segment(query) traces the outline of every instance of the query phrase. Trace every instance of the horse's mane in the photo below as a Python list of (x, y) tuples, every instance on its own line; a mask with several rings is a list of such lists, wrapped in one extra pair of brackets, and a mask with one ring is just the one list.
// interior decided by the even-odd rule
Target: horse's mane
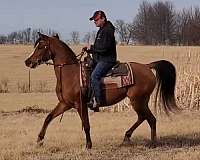
[(34, 45), (34, 49), (35, 48), (41, 39), (40, 36), (36, 41)]
[(71, 55), (69, 56), (73, 58), (73, 60), (77, 61), (76, 55), (72, 49), (65, 43), (62, 41), (58, 39), (61, 43), (63, 47), (67, 49), (69, 52), (67, 52)]

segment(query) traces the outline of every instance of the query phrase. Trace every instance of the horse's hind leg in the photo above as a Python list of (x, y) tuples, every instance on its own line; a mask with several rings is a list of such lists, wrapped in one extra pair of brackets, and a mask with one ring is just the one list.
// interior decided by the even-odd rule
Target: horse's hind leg
[(147, 120), (149, 125), (151, 129), (151, 139), (154, 143), (156, 140), (156, 119), (148, 107), (149, 97), (144, 97), (146, 98), (139, 98), (134, 101), (132, 100), (131, 99), (131, 103), (138, 116), (138, 119), (136, 123), (125, 133), (124, 142), (130, 142), (130, 138), (134, 130), (145, 120)]
[(124, 139), (124, 142), (122, 143), (128, 143), (130, 142), (130, 138), (134, 130), (145, 120), (145, 116), (143, 112), (143, 108), (142, 101), (141, 101), (138, 99), (135, 100), (131, 99), (130, 100), (132, 105), (138, 116), (138, 118), (136, 122), (134, 123), (130, 129), (126, 131)]
[(43, 140), (48, 126), (51, 121), (56, 117), (63, 113), (67, 110), (71, 108), (72, 107), (66, 106), (67, 105), (61, 102), (59, 102), (52, 112), (49, 113), (45, 120), (42, 128), (38, 136), (38, 138), (37, 142), (40, 146), (41, 145), (43, 144), (42, 140)]
[(151, 139), (153, 143), (156, 142), (156, 138), (157, 140), (156, 135), (156, 119), (154, 115), (152, 113), (148, 107), (146, 109), (146, 118), (149, 125), (151, 129)]

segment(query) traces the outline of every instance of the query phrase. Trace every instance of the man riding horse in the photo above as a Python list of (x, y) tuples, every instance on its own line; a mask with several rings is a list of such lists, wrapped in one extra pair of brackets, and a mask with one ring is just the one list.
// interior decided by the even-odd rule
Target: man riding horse
[[(80, 63), (72, 49), (57, 36), (50, 37), (39, 32), (39, 37), (35, 44), (34, 52), (25, 60), (26, 67), (35, 68), (40, 65), (49, 62), (47, 61), (52, 59), (57, 82), (56, 85), (56, 94), (58, 99), (58, 103), (52, 111), (48, 114), (38, 135), (37, 143), (41, 145), (43, 144), (45, 135), (49, 124), (52, 120), (66, 111), (72, 108), (76, 109), (81, 119), (84, 128), (86, 139), (86, 148), (92, 148), (92, 143), (90, 133), (90, 127), (88, 111), (86, 104), (86, 91), (83, 94), (80, 85)], [(144, 64), (132, 62), (129, 62), (129, 67), (133, 70), (134, 68), (134, 84), (118, 88), (107, 89), (103, 90), (106, 96), (103, 96), (103, 105), (105, 106), (112, 105), (117, 103), (126, 97), (130, 98), (130, 103), (138, 116), (137, 121), (125, 132), (124, 143), (130, 143), (132, 134), (137, 127), (139, 127), (146, 119), (151, 129), (151, 138), (153, 146), (156, 142), (156, 119), (149, 108), (149, 99), (157, 83), (157, 88), (155, 98), (155, 103), (154, 107), (156, 107), (157, 101), (160, 97), (164, 105), (159, 105), (167, 114), (179, 110), (179, 108), (176, 104), (175, 92), (176, 76), (176, 68), (171, 62), (164, 60), (159, 60), (148, 64)], [(94, 50), (101, 50), (94, 45), (93, 48), (93, 56), (102, 59), (101, 52), (97, 52)], [(113, 54), (113, 52), (106, 50), (106, 53)], [(106, 60), (111, 59), (113, 55), (106, 58)], [(150, 70), (155, 69), (156, 75)], [(108, 26), (104, 26), (102, 29), (106, 28)], [(111, 61), (107, 61), (105, 63), (107, 64)], [(100, 63), (105, 61), (97, 61)], [(98, 42), (98, 37), (95, 44)], [(82, 94), (83, 98), (79, 97)], [(101, 31), (98, 35), (102, 33)]]
[(99, 10), (94, 13), (94, 15), (88, 20), (92, 21), (93, 20), (97, 28), (98, 26), (99, 28), (95, 40), (94, 45), (87, 46), (83, 47), (83, 51), (86, 51), (87, 53), (91, 53), (93, 58), (93, 64), (92, 66), (93, 70), (91, 76), (91, 87), (89, 87), (89, 92), (91, 95), (90, 102), (88, 103), (88, 107), (98, 112), (103, 100), (102, 99), (101, 78), (106, 75), (106, 74), (116, 63), (116, 56), (117, 58), (116, 49), (116, 45), (114, 33), (115, 32), (115, 28), (111, 22), (107, 20), (106, 16), (104, 12), (100, 10)]

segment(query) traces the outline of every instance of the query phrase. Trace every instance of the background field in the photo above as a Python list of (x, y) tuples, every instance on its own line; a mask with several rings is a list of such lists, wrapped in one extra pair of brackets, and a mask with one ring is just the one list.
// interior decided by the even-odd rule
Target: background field
[[(52, 110), (57, 102), (57, 99), (54, 91), (55, 85), (55, 79), (53, 67), (44, 65), (39, 67), (35, 70), (31, 70), (31, 93), (23, 93), (26, 89), (28, 78), (29, 69), (25, 67), (24, 62), (25, 58), (32, 52), (33, 46), (13, 45), (0, 45), (0, 91), (8, 93), (0, 93), (0, 158), (3, 159), (95, 159), (138, 159), (142, 160), (151, 159), (200, 159), (200, 130), (199, 126), (200, 120), (199, 116), (200, 98), (200, 48), (196, 47), (144, 46), (122, 46), (118, 47), (118, 56), (121, 61), (134, 61), (142, 63), (148, 63), (152, 61), (163, 59), (169, 60), (174, 63), (177, 69), (177, 81), (176, 94), (179, 106), (184, 109), (182, 113), (172, 116), (168, 118), (163, 115), (157, 115), (158, 123), (158, 147), (154, 149), (149, 148), (150, 130), (146, 122), (133, 133), (133, 145), (125, 146), (120, 146), (123, 139), (124, 133), (136, 120), (136, 114), (131, 110), (129, 106), (125, 107), (125, 111), (120, 111), (124, 103), (123, 101), (120, 106), (116, 105), (106, 112), (94, 113), (90, 113), (91, 123), (91, 131), (94, 148), (90, 151), (84, 150), (85, 146), (84, 132), (82, 132), (80, 120), (78, 116), (75, 112), (67, 112), (64, 116), (62, 123), (59, 123), (59, 117), (50, 125), (48, 129), (44, 147), (38, 148), (35, 143), (38, 133), (47, 114), (48, 113), (20, 112), (21, 113), (11, 111), (27, 111), (32, 107), (48, 110)], [(75, 53), (80, 53), (82, 46), (71, 46)], [(150, 104), (154, 103), (152, 98)]]

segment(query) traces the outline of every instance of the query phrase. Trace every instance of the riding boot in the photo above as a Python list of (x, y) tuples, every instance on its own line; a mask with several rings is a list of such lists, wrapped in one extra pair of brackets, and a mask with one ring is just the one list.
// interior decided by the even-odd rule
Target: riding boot
[(99, 112), (100, 102), (98, 98), (95, 98), (94, 90), (91, 88), (93, 87), (89, 88), (88, 93), (88, 97), (89, 101), (87, 103), (87, 107), (94, 111), (95, 112)]
[(92, 101), (91, 99), (90, 102), (87, 103), (87, 107), (94, 111), (95, 112), (99, 112), (99, 105), (100, 107), (99, 103), (97, 103), (94, 96), (93, 97)]
[(87, 102), (91, 102), (93, 100), (94, 94), (93, 88), (90, 86), (89, 88), (88, 86), (87, 98)]
[(93, 105), (93, 109), (95, 112), (99, 112), (99, 107), (102, 106), (101, 101), (102, 103), (101, 98), (97, 97), (95, 97), (94, 100)]
[(93, 87), (89, 87), (88, 89), (87, 100), (87, 106), (88, 108), (93, 109), (94, 97), (94, 92), (92, 88)]
[(95, 98), (93, 95), (93, 99), (89, 102), (87, 104), (88, 107), (95, 112), (99, 112), (99, 103), (97, 103)]

